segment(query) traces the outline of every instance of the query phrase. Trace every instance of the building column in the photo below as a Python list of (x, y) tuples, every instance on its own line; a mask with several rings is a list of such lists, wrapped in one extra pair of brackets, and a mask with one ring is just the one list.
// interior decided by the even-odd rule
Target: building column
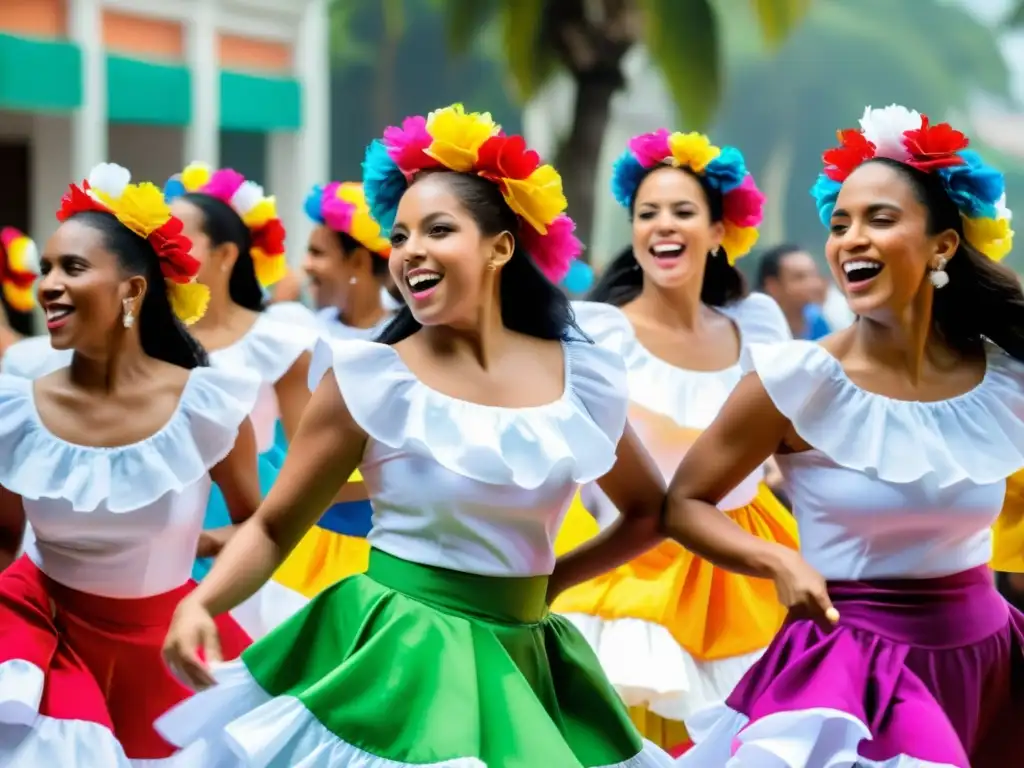
[(108, 143), (106, 54), (103, 42), (103, 12), (100, 0), (70, 0), (68, 7), (68, 37), (79, 46), (82, 58), (82, 105), (72, 114), (71, 147), (71, 168), (74, 178), (67, 181), (78, 181), (86, 177), (93, 166), (107, 160)]
[(191, 120), (185, 135), (183, 165), (195, 161), (206, 163), (213, 167), (219, 167), (220, 88), (217, 19), (218, 12), (216, 0), (204, 0), (195, 4), (193, 12), (185, 30), (187, 43), (187, 62), (191, 75)]
[(327, 183), (330, 172), (330, 83), (329, 30), (327, 0), (306, 0), (294, 46), (294, 73), (301, 86), (301, 108), (302, 124), (298, 132), (291, 134), (272, 134), (268, 141), (268, 174), (272, 182), (269, 186), (279, 199), (279, 212), (294, 213), (291, 221), (285, 221), (288, 227), (289, 259), (294, 266), (300, 263), (313, 224), (302, 213), (303, 199), (313, 185)]

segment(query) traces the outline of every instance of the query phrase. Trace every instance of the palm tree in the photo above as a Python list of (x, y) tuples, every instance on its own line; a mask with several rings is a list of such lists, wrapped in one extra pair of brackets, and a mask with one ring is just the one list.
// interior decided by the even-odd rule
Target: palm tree
[(811, 5), (811, 0), (750, 0), (747, 8), (737, 8), (736, 0), (484, 0), (432, 0), (445, 15), (450, 46), (457, 55), (468, 52), (480, 39), (481, 30), (497, 24), (501, 52), (513, 87), (521, 101), (526, 102), (559, 70), (569, 72), (576, 86), (573, 117), (569, 133), (553, 158), (563, 177), (569, 207), (582, 238), (588, 241), (593, 229), (597, 158), (609, 122), (612, 97), (624, 87), (623, 58), (636, 44), (643, 44), (663, 75), (685, 123), (696, 130), (706, 127), (712, 120), (722, 95), (721, 25), (753, 12), (762, 37), (771, 47), (780, 44), (799, 23)]

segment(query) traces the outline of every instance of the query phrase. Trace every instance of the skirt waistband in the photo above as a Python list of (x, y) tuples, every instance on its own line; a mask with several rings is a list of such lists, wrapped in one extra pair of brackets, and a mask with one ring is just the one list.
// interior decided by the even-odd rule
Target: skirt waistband
[(893, 579), (858, 581), (832, 581), (828, 583), (829, 596), (840, 613), (840, 623), (900, 642), (924, 648), (955, 648), (979, 642), (1006, 627), (1009, 617), (1008, 605), (995, 588), (993, 574), (987, 566), (979, 566), (950, 576), (926, 579)]
[(518, 577), (496, 577), (471, 574), (415, 563), (395, 557), (377, 549), (371, 549), (367, 576), (388, 588), (446, 611), (464, 614), (489, 621), (504, 623), (537, 623), (547, 615), (546, 599), (548, 576)]

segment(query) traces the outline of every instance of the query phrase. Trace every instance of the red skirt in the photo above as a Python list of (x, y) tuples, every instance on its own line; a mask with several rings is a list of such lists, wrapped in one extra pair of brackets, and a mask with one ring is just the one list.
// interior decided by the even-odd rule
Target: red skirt
[[(129, 759), (142, 760), (168, 758), (177, 750), (153, 730), (154, 720), (193, 693), (174, 678), (163, 663), (161, 650), (175, 606), (196, 586), (193, 581), (169, 592), (147, 598), (115, 599), (79, 592), (48, 579), (25, 555), (0, 574), (0, 725), (24, 727), (0, 729), (0, 757), (13, 754), (21, 747), (4, 741), (32, 738), (31, 729), (41, 729), (47, 721), (82, 721), (83, 730), (93, 733), (111, 732)], [(237, 657), (252, 641), (227, 614), (216, 619), (226, 660)], [(60, 744), (47, 744), (44, 751), (55, 758), (67, 753)], [(78, 746), (83, 743), (81, 733), (73, 735)], [(71, 737), (69, 728), (53, 731)]]

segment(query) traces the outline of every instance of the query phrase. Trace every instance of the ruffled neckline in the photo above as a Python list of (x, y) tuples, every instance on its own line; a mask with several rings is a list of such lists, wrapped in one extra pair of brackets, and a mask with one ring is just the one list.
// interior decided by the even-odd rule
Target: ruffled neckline
[(704, 429), (711, 423), (742, 376), (741, 360), (743, 348), (751, 343), (783, 340), (789, 337), (788, 327), (780, 311), (770, 298), (752, 296), (735, 303), (713, 309), (732, 322), (737, 332), (741, 355), (732, 365), (716, 370), (695, 370), (678, 367), (655, 355), (638, 340), (631, 322), (619, 308), (595, 302), (574, 302), (573, 307), (581, 328), (600, 345), (615, 351), (623, 357), (627, 371), (630, 401), (653, 413), (670, 418), (677, 424), (685, 428)]
[(146, 507), (168, 493), (179, 493), (199, 480), (231, 451), (240, 426), (254, 407), (262, 382), (250, 372), (228, 372), (203, 366), (192, 371), (169, 421), (151, 436), (127, 445), (111, 447), (88, 446), (71, 443), (51, 433), (41, 421), (34, 396), (34, 381), (11, 375), (0, 375), (0, 440), (8, 449), (0, 454), (0, 485), (28, 500), (60, 499), (69, 503), (74, 512), (92, 512), (102, 506), (111, 513), (129, 513)]
[(233, 344), (209, 353), (211, 365), (219, 369), (232, 370), (247, 368), (257, 373), (263, 382), (275, 383), (288, 372), (302, 354), (312, 350), (320, 336), (318, 332), (310, 326), (282, 321), (283, 315), (278, 312), (262, 312), (249, 331)]
[(981, 485), (1002, 481), (1024, 466), (1024, 365), (992, 343), (986, 343), (986, 370), (981, 382), (965, 393), (940, 401), (902, 401), (860, 388), (849, 377), (838, 360), (816, 342), (794, 341), (782, 345), (752, 345), (744, 354), (744, 368), (756, 371), (774, 404), (813, 450), (779, 457), (786, 463), (798, 462), (807, 453), (820, 453), (835, 464), (896, 485), (928, 481), (940, 490), (966, 481)]
[(392, 346), (361, 340), (318, 343), (310, 369), (310, 386), (314, 389), (328, 369), (333, 369), (340, 391), (354, 420), (372, 440), (396, 451), (407, 451), (428, 456), (453, 473), (484, 483), (534, 489), (562, 472), (580, 484), (602, 477), (614, 465), (616, 445), (624, 429), (626, 417), (625, 370), (619, 356), (585, 340), (564, 342), (565, 386), (562, 396), (547, 404), (517, 408), (506, 408), (461, 400), (429, 387), (416, 378)]

